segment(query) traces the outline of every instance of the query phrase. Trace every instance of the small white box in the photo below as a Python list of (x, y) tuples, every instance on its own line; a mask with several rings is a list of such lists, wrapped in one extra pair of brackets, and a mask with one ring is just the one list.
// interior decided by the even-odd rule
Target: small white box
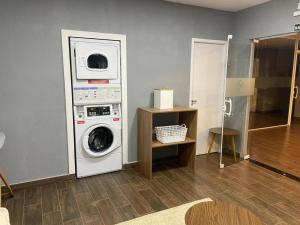
[(173, 89), (155, 89), (154, 92), (154, 106), (155, 108), (164, 109), (172, 109), (173, 107)]

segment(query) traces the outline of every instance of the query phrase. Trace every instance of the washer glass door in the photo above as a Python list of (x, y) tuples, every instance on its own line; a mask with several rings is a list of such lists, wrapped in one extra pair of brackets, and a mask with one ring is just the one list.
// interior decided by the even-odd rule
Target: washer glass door
[(98, 127), (92, 130), (89, 135), (88, 141), (88, 145), (90, 150), (95, 153), (103, 153), (110, 148), (113, 142), (113, 135), (112, 131), (108, 128), (103, 126), (104, 127)]
[(87, 66), (89, 69), (102, 70), (107, 69), (108, 67), (108, 58), (101, 54), (92, 54), (88, 56), (87, 61)]

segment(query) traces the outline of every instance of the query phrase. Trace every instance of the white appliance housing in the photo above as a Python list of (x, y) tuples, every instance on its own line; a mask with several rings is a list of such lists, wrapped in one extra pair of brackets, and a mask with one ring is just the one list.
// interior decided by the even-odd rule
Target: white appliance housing
[[(67, 142), (68, 170), (69, 174), (74, 174), (76, 171), (76, 164), (75, 155), (76, 151), (75, 146), (75, 131), (74, 133), (75, 125), (74, 120), (73, 81), (73, 73), (76, 73), (76, 70), (73, 70), (73, 64), (74, 51), (72, 39), (79, 38), (89, 40), (112, 40), (120, 42), (120, 73), (119, 80), (109, 80), (109, 85), (118, 85), (121, 91), (121, 98), (119, 102), (121, 102), (122, 116), (122, 144), (123, 164), (128, 164), (128, 136), (127, 101), (127, 70), (126, 35), (122, 34), (104, 33), (95, 32), (78, 30), (61, 29), (62, 52), (64, 81), (66, 118), (67, 138)], [(84, 85), (88, 86), (89, 82), (85, 80), (76, 80), (79, 81), (83, 81)], [(95, 80), (98, 81), (106, 81), (104, 80)], [(100, 88), (100, 85), (97, 87)]]
[(120, 170), (122, 169), (122, 138), (121, 131), (122, 133), (121, 118), (121, 109), (120, 104), (106, 104), (104, 105), (76, 106), (74, 108), (75, 129), (76, 149), (76, 174), (78, 178)]
[(102, 40), (90, 39), (72, 38), (76, 40), (75, 46), (76, 70), (76, 78), (80, 80), (117, 80), (120, 76), (120, 42), (112, 40)]
[(74, 112), (75, 141), (76, 161), (76, 174), (78, 178), (120, 170), (122, 169), (123, 160), (122, 143), (122, 129), (121, 104), (122, 106), (120, 63), (120, 41), (79, 38), (70, 38), (70, 45), (72, 76), (73, 104)]

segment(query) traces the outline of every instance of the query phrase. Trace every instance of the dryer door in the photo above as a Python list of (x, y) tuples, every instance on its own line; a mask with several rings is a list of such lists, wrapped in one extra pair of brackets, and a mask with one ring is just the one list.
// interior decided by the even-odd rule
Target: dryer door
[(76, 68), (77, 79), (106, 79), (113, 80), (118, 79), (120, 71), (120, 42), (116, 41), (111, 41), (99, 40), (99, 42), (77, 42), (75, 46)]
[(120, 131), (106, 124), (100, 124), (92, 127), (88, 129), (85, 133), (83, 137), (83, 149), (89, 156), (94, 157), (100, 157), (110, 153), (121, 145), (121, 142), (120, 137), (121, 139)]

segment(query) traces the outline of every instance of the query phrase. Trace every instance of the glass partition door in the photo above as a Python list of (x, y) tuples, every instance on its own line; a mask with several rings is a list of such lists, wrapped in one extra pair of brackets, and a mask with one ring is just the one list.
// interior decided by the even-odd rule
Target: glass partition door
[(255, 79), (249, 78), (249, 66), (251, 51), (251, 47), (250, 42), (248, 48), (240, 48), (236, 42), (229, 35), (228, 42), (228, 61), (226, 67), (226, 75), (224, 99), (222, 137), (220, 167), (228, 166), (239, 162), (248, 153), (243, 151), (248, 148), (244, 145), (244, 137), (248, 126), (247, 115), (247, 111), (249, 107), (250, 95), (254, 94)]
[(299, 35), (289, 35), (288, 36), (276, 37), (268, 39), (257, 40), (255, 46), (253, 72), (253, 76), (256, 76), (255, 94), (252, 98), (251, 103), (250, 119), (248, 137), (248, 150), (252, 160), (295, 176), (298, 176), (295, 169), (296, 162), (294, 154), (297, 154), (297, 128), (300, 123), (300, 112), (299, 89), (300, 81), (299, 76), (300, 72), (299, 59)]
[(290, 122), (292, 125), (296, 122), (299, 122), (300, 120), (300, 98), (299, 94), (300, 82), (300, 65), (299, 61), (300, 53), (300, 49), (299, 40), (297, 40), (296, 47), (297, 50), (298, 48), (297, 54), (295, 54), (295, 56), (294, 60), (296, 60), (296, 63), (294, 63), (295, 72), (295, 76), (293, 100), (293, 107), (292, 112), (290, 116)]
[(256, 79), (255, 90), (255, 94), (251, 99), (251, 103), (249, 127), (250, 130), (287, 125), (289, 124), (289, 119), (291, 100), (291, 96), (293, 93), (292, 85), (293, 75), (293, 64), (294, 58), (295, 40), (282, 37), (274, 38), (263, 40), (259, 40), (255, 45), (255, 49), (253, 67), (253, 75)]

